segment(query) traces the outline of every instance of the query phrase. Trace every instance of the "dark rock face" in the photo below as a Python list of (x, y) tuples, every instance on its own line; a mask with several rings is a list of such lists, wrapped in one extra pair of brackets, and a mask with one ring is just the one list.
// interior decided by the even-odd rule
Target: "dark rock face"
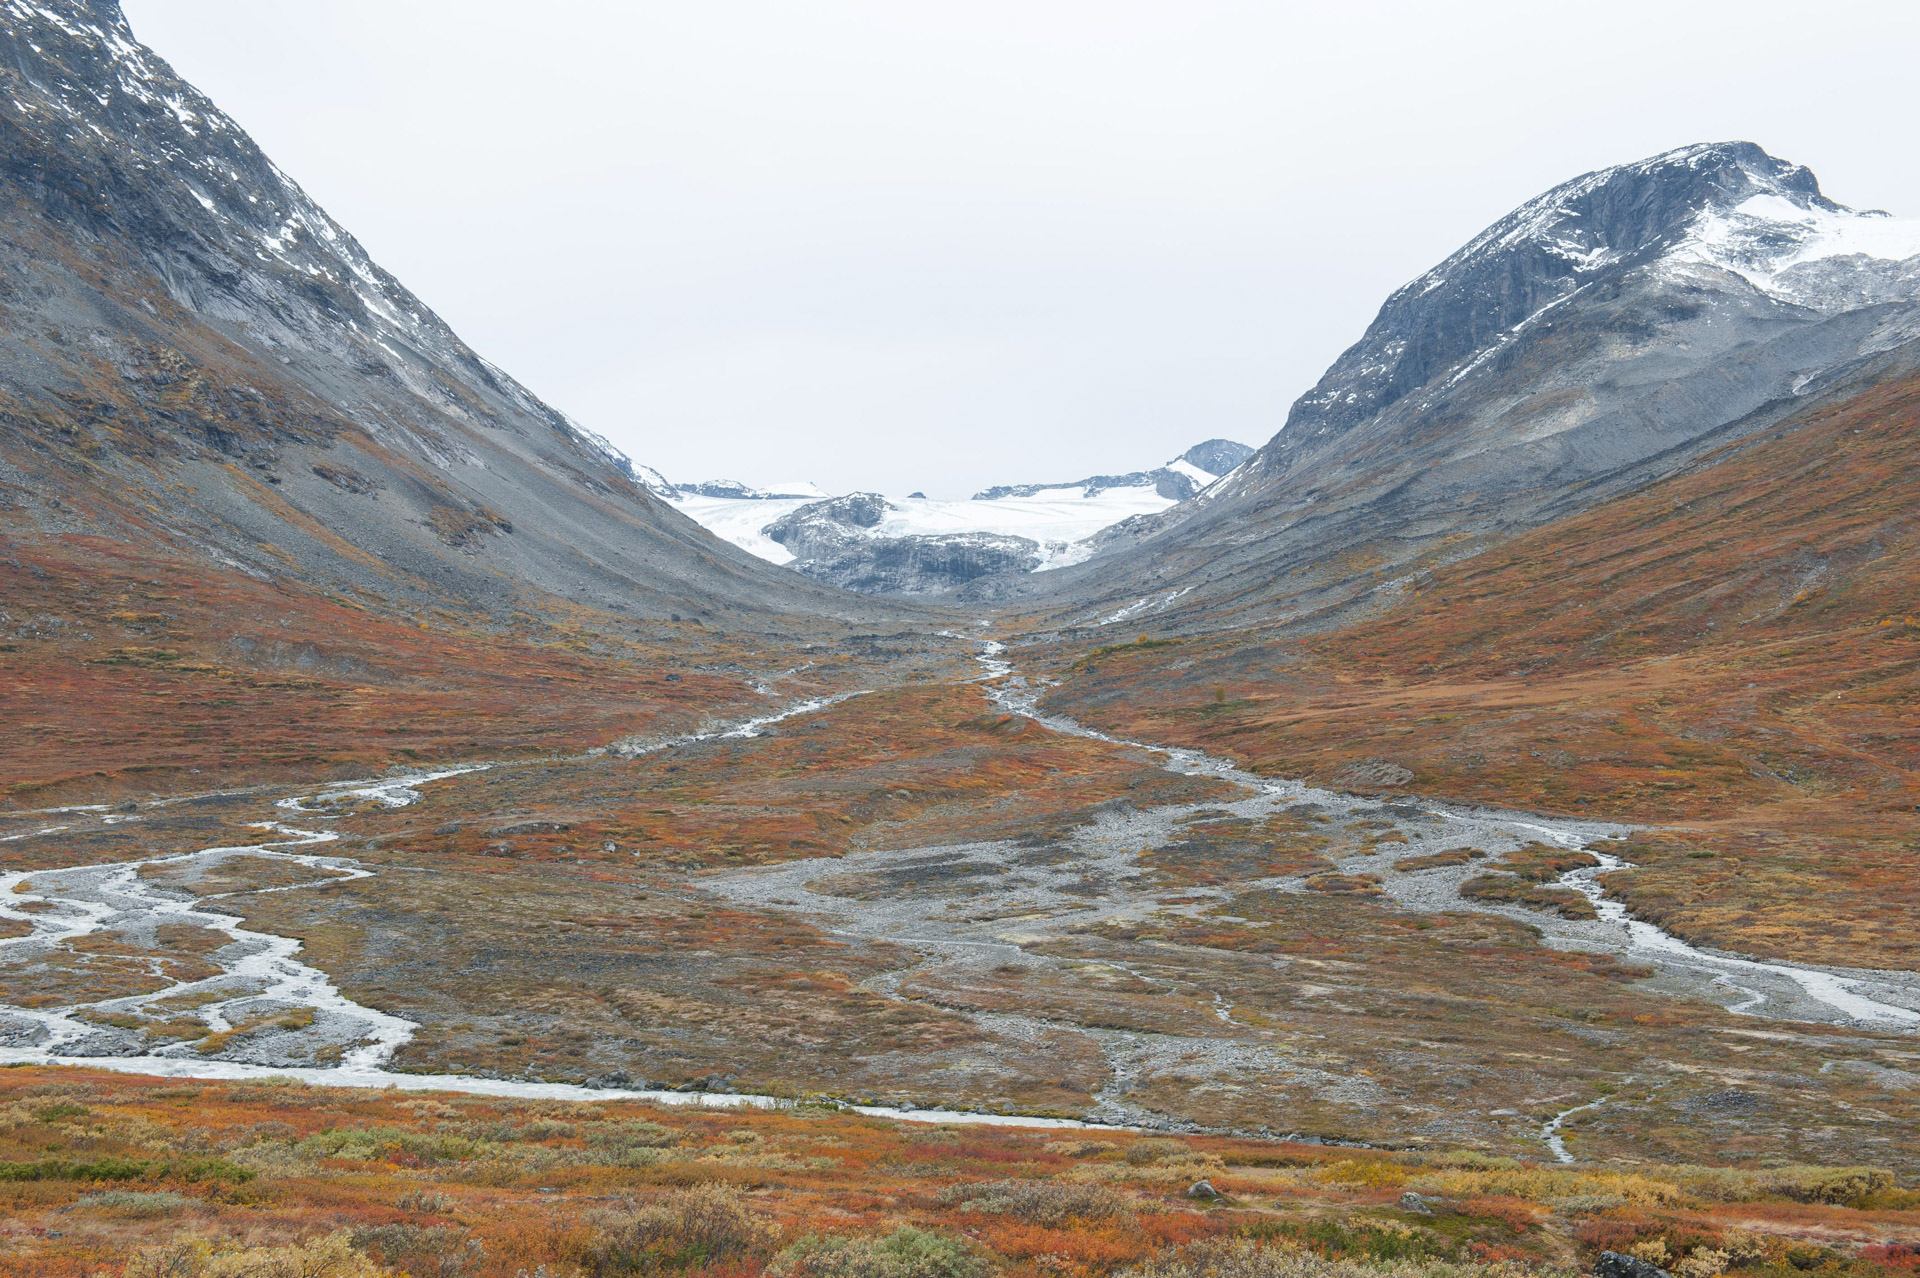
[(1622, 1253), (1607, 1251), (1602, 1253), (1593, 1268), (1594, 1278), (1672, 1278), (1666, 1271), (1644, 1260)]
[[(1183, 501), (1197, 494), (1209, 481), (1197, 480), (1193, 475), (1168, 467), (1117, 475), (1100, 475), (1070, 482), (996, 486), (975, 494), (973, 499), (986, 501), (1017, 497), (1031, 497), (1050, 490), (1080, 489), (1088, 499), (1115, 488), (1153, 487), (1159, 495), (1173, 501)], [(1256, 451), (1250, 447), (1230, 440), (1212, 439), (1189, 449), (1175, 460), (1197, 468), (1213, 478), (1227, 474)]]
[(1240, 442), (1224, 439), (1211, 439), (1195, 446), (1183, 453), (1179, 459), (1215, 476), (1225, 476), (1253, 455), (1257, 450)]
[(796, 560), (790, 567), (808, 576), (863, 594), (937, 595), (974, 580), (992, 575), (1031, 573), (1041, 561), (1041, 547), (1031, 539), (986, 533), (966, 533), (936, 536), (924, 535), (851, 542), (837, 549), (821, 548), (817, 556)]
[(834, 611), (848, 602), (719, 542), (646, 492), (628, 460), (479, 357), (270, 162), (234, 122), (137, 42), (113, 0), (4, 0), (0, 41), (0, 505), (14, 505), (21, 530), (149, 537), (246, 571), (420, 601), (458, 599), (502, 612), (551, 595), (653, 617), (723, 605)]
[[(972, 599), (1053, 596), (1063, 623), (1096, 622), (1118, 602), (1191, 589), (1155, 615), (1167, 629), (1209, 626), (1246, 609), (1265, 620), (1317, 625), (1371, 606), (1377, 592), (1405, 589), (1435, 560), (1465, 555), (1494, 538), (1588, 507), (1679, 469), (1712, 448), (1759, 431), (1830, 392), (1908, 361), (1920, 328), (1920, 257), (1899, 263), (1825, 251), (1821, 228), (1874, 222), (1826, 200), (1811, 173), (1743, 142), (1693, 147), (1580, 177), (1530, 201), (1387, 300), (1372, 326), (1293, 407), (1284, 429), (1228, 478), (1174, 511), (1132, 519), (1101, 533), (1095, 559), (1030, 580), (975, 582)], [(1368, 566), (1358, 573), (1330, 563), (1339, 555)]]
[(1313, 440), (1359, 425), (1538, 318), (1545, 308), (1674, 247), (1697, 214), (1710, 205), (1731, 207), (1756, 194), (1783, 192), (1831, 210), (1810, 170), (1774, 158), (1749, 142), (1690, 148), (1577, 178), (1519, 207), (1441, 264), (1391, 295), (1368, 330), (1294, 406), (1270, 448), (1279, 455), (1310, 447)]
[(1041, 562), (1041, 546), (1029, 538), (976, 532), (935, 535), (886, 536), (874, 535), (891, 508), (882, 496), (870, 493), (856, 493), (802, 506), (763, 529), (766, 535), (796, 555), (790, 568), (812, 578), (863, 594), (928, 595), (944, 593), (958, 585), (989, 575), (1030, 572)]
[(811, 546), (832, 544), (882, 524), (890, 507), (883, 496), (872, 493), (855, 493), (802, 506), (763, 529), (770, 539), (786, 546), (797, 555), (812, 556)]

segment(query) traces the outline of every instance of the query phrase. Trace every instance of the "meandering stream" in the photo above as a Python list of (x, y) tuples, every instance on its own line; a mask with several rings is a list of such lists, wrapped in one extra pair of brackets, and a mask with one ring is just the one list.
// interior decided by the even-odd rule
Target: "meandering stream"
[[(1698, 949), (1647, 921), (1632, 918), (1625, 904), (1610, 898), (1599, 880), (1608, 873), (1633, 867), (1628, 861), (1595, 845), (1626, 833), (1626, 827), (1594, 822), (1545, 823), (1537, 817), (1424, 803), (1424, 810), (1470, 832), (1490, 824), (1593, 855), (1599, 864), (1567, 872), (1558, 883), (1586, 895), (1599, 913), (1598, 926), (1546, 925), (1556, 939), (1599, 940), (1646, 963), (1707, 975), (1707, 983), (1743, 996), (1727, 1010), (1756, 1016), (1762, 1006), (1810, 1001), (1846, 1020), (1868, 1025), (1920, 1028), (1920, 1010), (1885, 1000), (1895, 996), (1920, 1005), (1920, 978), (1912, 973), (1839, 972), (1808, 966), (1760, 961)], [(1115, 738), (1061, 716), (1042, 714), (1037, 708), (1040, 692), (1014, 673), (1002, 643), (989, 642), (978, 659), (987, 670), (990, 699), (1007, 711), (1032, 717), (1051, 730), (1164, 754), (1169, 768), (1190, 775), (1208, 775), (1290, 800), (1338, 804), (1348, 797), (1291, 782), (1274, 782), (1197, 751)], [(1733, 975), (1761, 984), (1787, 984), (1804, 997), (1795, 998), (1731, 983)], [(1885, 997), (1875, 999), (1860, 990), (1880, 986)]]
[[(250, 856), (295, 862), (317, 877), (269, 891), (307, 890), (373, 873), (350, 860), (314, 850), (340, 836), (302, 826), (263, 822), (270, 839), (115, 864), (0, 874), (0, 916), (29, 924), (30, 935), (0, 940), (0, 948), (50, 953), (81, 937), (108, 930), (139, 933), (173, 922), (224, 932), (232, 941), (209, 955), (220, 975), (175, 982), (155, 992), (55, 1008), (0, 1007), (15, 1041), (0, 1047), (0, 1063), (54, 1063), (198, 1079), (291, 1077), (325, 1085), (456, 1091), (533, 1099), (621, 1099), (765, 1107), (786, 1103), (771, 1096), (629, 1089), (389, 1071), (386, 1067), (417, 1026), (346, 998), (324, 973), (300, 960), (298, 941), (249, 930), (214, 906), (219, 896), (186, 897), (141, 875), (146, 868), (199, 872), (228, 858)], [(1606, 894), (1600, 878), (1629, 864), (1598, 846), (1626, 829), (1597, 822), (1543, 822), (1539, 817), (1420, 803), (1419, 818), (1496, 847), (1542, 839), (1592, 854), (1600, 864), (1568, 872), (1560, 881), (1595, 903), (1596, 921), (1551, 920), (1494, 906), (1542, 927), (1550, 944), (1615, 950), (1656, 967), (1680, 993), (1733, 995), (1729, 1011), (1905, 1028), (1920, 1028), (1920, 991), (1912, 974), (1837, 971), (1708, 953), (1638, 918)], [(1256, 797), (1223, 805), (1253, 815), (1303, 803), (1341, 814), (1383, 810), (1377, 801), (1257, 776), (1202, 752), (1117, 738), (1037, 708), (1041, 690), (1015, 672), (1001, 643), (989, 640), (978, 657), (983, 695), (1007, 712), (1031, 717), (1050, 730), (1155, 753), (1170, 772), (1227, 780)], [(211, 1058), (187, 1041), (149, 1049), (132, 1033), (114, 1037), (104, 1019), (157, 1005), (187, 1006), (215, 1033), (253, 1026), (246, 1051), (257, 1059)], [(892, 919), (842, 909), (849, 933), (938, 953), (1019, 953), (1018, 943), (957, 930), (921, 910)], [(424, 786), (489, 766), (482, 764), (411, 776), (337, 784), (277, 804), (290, 820), (328, 819), (356, 800), (395, 808), (419, 801)], [(1173, 839), (1187, 806), (1116, 817), (1118, 838), (1095, 831), (1075, 848), (1113, 844), (1109, 865), (1092, 851), (1069, 871), (1124, 886), (1136, 849)], [(859, 1105), (862, 1114), (918, 1120), (1070, 1128), (1115, 1127), (1149, 1119), (1114, 1096), (1102, 1100), (1099, 1122)], [(788, 905), (825, 871), (815, 862), (796, 862), (716, 880), (710, 889), (759, 906)], [(780, 722), (824, 709), (858, 692), (811, 700), (733, 726), (616, 749), (629, 756), (717, 739), (749, 738)], [(1398, 902), (1409, 908), (1463, 908), (1454, 879), (1440, 874), (1392, 885)], [(1151, 1058), (1156, 1046), (1113, 1033), (1106, 1049), (1117, 1076)], [(1066, 893), (1064, 879), (1056, 904), (1089, 917), (1132, 907), (1122, 890), (1107, 904)], [(1594, 1102), (1557, 1115), (1541, 1134), (1557, 1158), (1568, 1160), (1559, 1125)], [(269, 1023), (276, 1012), (310, 1011), (311, 1021), (277, 1032)], [(1231, 1025), (1232, 1005), (1214, 994), (1214, 1015)], [(1017, 1033), (1035, 1031), (1019, 1017), (998, 1017)], [(1231, 1054), (1260, 1050), (1236, 1043), (1220, 1047)], [(911, 854), (873, 853), (882, 860)]]
[[(297, 850), (336, 841), (339, 833), (261, 821), (255, 827), (282, 837), (110, 864), (0, 873), (0, 916), (30, 925), (30, 934), (0, 939), (0, 948), (52, 952), (81, 937), (110, 930), (142, 935), (169, 924), (209, 928), (233, 939), (208, 957), (222, 969), (217, 976), (172, 983), (151, 992), (48, 1009), (0, 1004), (0, 1017), (30, 1028), (31, 1044), (0, 1045), (0, 1064), (63, 1064), (134, 1074), (202, 1080), (293, 1079), (324, 1086), (452, 1091), (524, 1099), (597, 1100), (634, 1099), (658, 1103), (763, 1108), (789, 1104), (788, 1099), (765, 1095), (593, 1087), (571, 1084), (390, 1071), (386, 1066), (418, 1025), (347, 999), (324, 972), (299, 960), (299, 941), (245, 929), (241, 919), (205, 905), (232, 893), (183, 898), (140, 874), (150, 868), (204, 872), (233, 857), (258, 857), (298, 864), (325, 877), (250, 891), (299, 891), (373, 875), (352, 860)], [(185, 1006), (215, 1034), (301, 1008), (313, 1014), (311, 1023), (250, 1041), (247, 1051), (266, 1060), (211, 1058), (186, 1041), (129, 1053), (115, 1053), (106, 1043), (141, 1046), (134, 1034), (115, 1035), (103, 1019), (156, 1007)], [(417, 802), (428, 784), (488, 768), (477, 764), (414, 775), (330, 784), (314, 794), (279, 799), (275, 806), (292, 815), (332, 818), (357, 799), (395, 809)], [(714, 740), (753, 738), (782, 721), (819, 712), (865, 691), (815, 698), (727, 727), (634, 745), (622, 753), (637, 755)], [(1086, 1129), (1109, 1125), (1066, 1119), (870, 1105), (849, 1107), (871, 1116), (927, 1122)], [(58, 812), (99, 814), (110, 823), (121, 819), (97, 804)], [(30, 831), (18, 839), (58, 834), (64, 826)], [(331, 1052), (337, 1060), (313, 1063)]]

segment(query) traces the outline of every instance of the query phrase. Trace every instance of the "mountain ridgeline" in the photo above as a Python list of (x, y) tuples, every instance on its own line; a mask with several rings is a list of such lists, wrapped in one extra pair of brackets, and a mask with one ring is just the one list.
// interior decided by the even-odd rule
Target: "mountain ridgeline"
[(1709, 450), (1913, 366), (1920, 319), (1920, 225), (1832, 203), (1809, 172), (1745, 143), (1696, 146), (1580, 177), (1527, 203), (1390, 298), (1368, 330), (1293, 407), (1282, 430), (1228, 479), (1173, 510), (1128, 521), (1102, 534), (1102, 554), (1047, 581), (981, 581), (977, 595), (1059, 608), (1062, 621), (1094, 624), (1120, 600), (1177, 628), (1207, 627), (1230, 615), (1320, 625), (1375, 606), (1437, 563), (1460, 558), (1518, 531), (1590, 507), (1681, 469)]
[(871, 612), (873, 608), (761, 563), (704, 533), (634, 481), (629, 462), (476, 354), (262, 154), (241, 128), (135, 39), (114, 0), (38, 4), (7, 0), (0, 12), (0, 506), (11, 529), (58, 537), (96, 535), (161, 548), (192, 563), (421, 606), (477, 607), (492, 615), (581, 604), (634, 616)]
[[(386, 601), (404, 610), (449, 605), (499, 616), (579, 606), (634, 618), (805, 617), (847, 623), (923, 614), (872, 596), (932, 596), (1047, 615), (1070, 629), (1125, 615), (1184, 630), (1254, 621), (1322, 625), (1377, 607), (1435, 567), (1682, 470), (1713, 449), (1911, 367), (1920, 326), (1920, 235), (1914, 224), (1833, 203), (1810, 172), (1745, 142), (1695, 146), (1585, 175), (1529, 201), (1395, 294), (1260, 450), (1212, 439), (1155, 470), (992, 488), (975, 503), (1046, 502), (1063, 495), (1065, 536), (1026, 509), (996, 520), (867, 493), (814, 501), (717, 483), (675, 487), (552, 409), (467, 346), (261, 153), (239, 127), (135, 40), (116, 3), (4, 3), (0, 175), (0, 506), (23, 533), (157, 545), (193, 563)], [(681, 513), (694, 503), (787, 501), (781, 510), (729, 512), (746, 531), (715, 538)]]

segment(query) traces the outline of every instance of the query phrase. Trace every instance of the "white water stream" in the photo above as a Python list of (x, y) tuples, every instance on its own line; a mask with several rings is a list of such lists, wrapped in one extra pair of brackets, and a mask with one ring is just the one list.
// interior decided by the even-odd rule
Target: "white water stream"
[[(330, 877), (257, 891), (304, 890), (373, 875), (347, 859), (287, 850), (333, 842), (340, 835), (262, 821), (256, 827), (286, 836), (247, 845), (225, 846), (119, 863), (0, 874), (0, 917), (27, 923), (32, 933), (0, 940), (0, 946), (50, 953), (81, 937), (103, 931), (144, 932), (168, 923), (209, 928), (229, 935), (233, 942), (208, 956), (224, 969), (217, 977), (177, 982), (149, 993), (57, 1008), (30, 1008), (0, 1004), (0, 1015), (40, 1027), (43, 1037), (31, 1046), (0, 1047), (0, 1063), (69, 1065), (132, 1074), (207, 1081), (289, 1079), (323, 1086), (457, 1092), (514, 1098), (589, 1101), (633, 1099), (663, 1104), (765, 1109), (794, 1103), (771, 1095), (592, 1087), (570, 1084), (389, 1071), (385, 1066), (418, 1028), (415, 1023), (356, 1003), (342, 994), (325, 973), (298, 960), (299, 941), (244, 929), (240, 919), (202, 906), (226, 893), (182, 901), (139, 875), (146, 866), (205, 867), (237, 856), (293, 861)], [(215, 1034), (267, 1013), (309, 1008), (324, 1041), (342, 1046), (338, 1064), (259, 1063), (203, 1056), (190, 1041), (171, 1044), (140, 1055), (73, 1054), (66, 1050), (103, 1035), (103, 1026), (81, 1019), (79, 1013), (126, 1014), (180, 1001)], [(398, 809), (420, 800), (422, 785), (487, 768), (482, 763), (418, 775), (331, 785), (315, 795), (278, 800), (276, 806), (290, 813), (330, 818), (356, 799)], [(1078, 1120), (865, 1105), (845, 1107), (866, 1115), (907, 1121), (1063, 1129), (1120, 1129)], [(632, 750), (636, 754), (707, 741), (753, 738), (771, 726), (864, 694), (864, 690), (815, 699), (729, 727), (657, 742)], [(60, 826), (19, 837), (57, 833)]]
[[(1514, 814), (1457, 811), (1428, 803), (1428, 815), (1469, 826), (1469, 832), (1502, 827), (1519, 836), (1535, 836), (1594, 857), (1597, 864), (1567, 872), (1558, 882), (1591, 900), (1599, 917), (1597, 924), (1565, 925), (1552, 929), (1583, 945), (1598, 943), (1669, 972), (1677, 970), (1703, 978), (1707, 987), (1728, 990), (1742, 997), (1726, 1009), (1741, 1015), (1759, 1015), (1761, 1008), (1774, 1004), (1778, 1015), (1799, 1018), (1819, 1008), (1833, 1019), (1876, 1028), (1920, 1029), (1920, 1010), (1868, 996), (1861, 987), (1875, 984), (1895, 997), (1917, 998), (1912, 973), (1844, 974), (1800, 965), (1762, 961), (1700, 950), (1649, 922), (1631, 917), (1626, 904), (1608, 897), (1600, 879), (1609, 872), (1633, 868), (1627, 860), (1593, 845), (1619, 835), (1600, 826), (1550, 825)], [(1194, 751), (1113, 737), (1063, 717), (1038, 712), (1039, 691), (1014, 674), (1002, 643), (987, 642), (977, 660), (985, 667), (989, 698), (1006, 711), (1030, 717), (1052, 730), (1162, 754), (1170, 771), (1215, 777), (1269, 794), (1325, 804), (1341, 797), (1292, 782), (1277, 783), (1240, 770), (1230, 762)], [(1560, 1163), (1576, 1161), (1564, 1142), (1563, 1125), (1574, 1115), (1604, 1106), (1602, 1098), (1560, 1112), (1543, 1125), (1540, 1136)]]
[[(29, 1046), (0, 1047), (0, 1063), (70, 1064), (131, 1073), (200, 1079), (292, 1078), (332, 1086), (442, 1090), (531, 1099), (638, 1099), (670, 1104), (766, 1107), (789, 1103), (772, 1096), (610, 1088), (388, 1071), (385, 1066), (413, 1033), (414, 1023), (349, 1001), (322, 971), (298, 961), (298, 941), (245, 930), (238, 919), (168, 895), (139, 879), (139, 868), (251, 855), (290, 860), (330, 875), (329, 879), (272, 890), (302, 890), (371, 874), (346, 859), (289, 850), (330, 842), (337, 834), (265, 823), (283, 838), (117, 864), (0, 875), (0, 916), (31, 924), (30, 936), (0, 940), (0, 946), (54, 948), (89, 933), (182, 923), (217, 929), (234, 939), (212, 957), (225, 969), (219, 977), (176, 984), (155, 993), (57, 1009), (0, 1008), (0, 1013), (43, 1026), (46, 1038)], [(1860, 993), (1875, 978), (1707, 953), (1628, 915), (1625, 905), (1607, 898), (1598, 878), (1628, 863), (1589, 844), (1611, 835), (1599, 824), (1551, 826), (1512, 814), (1468, 813), (1427, 806), (1429, 815), (1514, 834), (1538, 835), (1595, 856), (1600, 864), (1571, 872), (1560, 881), (1594, 901), (1606, 945), (1665, 968), (1687, 969), (1746, 997), (1728, 1010), (1750, 1014), (1780, 996), (1731, 982), (1732, 975), (1762, 985), (1785, 983), (1839, 1019), (1878, 1026), (1920, 1027), (1920, 1012)], [(193, 1009), (215, 1032), (271, 1008), (311, 1008), (343, 1049), (337, 1066), (208, 1059), (184, 1042), (145, 1054), (78, 1056), (61, 1051), (102, 1030), (74, 1016), (87, 1008), (109, 1014), (208, 991), (222, 996)], [(1346, 797), (1293, 782), (1273, 782), (1198, 751), (1121, 739), (1037, 709), (1039, 690), (1014, 673), (1002, 643), (988, 640), (979, 656), (984, 694), (1003, 710), (1033, 718), (1050, 730), (1157, 753), (1169, 771), (1224, 780), (1277, 800), (1346, 803)], [(277, 805), (290, 813), (320, 816), (355, 798), (397, 808), (420, 799), (419, 786), (486, 767), (478, 764), (424, 775), (329, 786), (318, 795), (282, 800)], [(954, 1111), (855, 1106), (861, 1114), (921, 1121), (1077, 1129), (1112, 1128), (1111, 1124)], [(630, 756), (710, 740), (752, 738), (779, 721), (819, 711), (860, 692), (808, 701), (736, 726), (617, 750)], [(1559, 1132), (1566, 1119), (1601, 1102), (1563, 1111), (1541, 1133), (1557, 1159), (1572, 1161)], [(1232, 1007), (1216, 1005), (1216, 1014), (1230, 1022)]]
[(1561, 1130), (1566, 1120), (1576, 1114), (1599, 1108), (1605, 1104), (1605, 1100), (1598, 1100), (1563, 1110), (1543, 1125), (1541, 1134), (1557, 1162), (1568, 1164), (1576, 1162), (1575, 1156), (1567, 1149)]
[[(1860, 986), (1876, 983), (1872, 975), (1844, 975), (1813, 967), (1760, 961), (1702, 951), (1648, 922), (1631, 917), (1625, 904), (1609, 898), (1598, 879), (1609, 872), (1633, 867), (1622, 858), (1592, 845), (1606, 834), (1582, 833), (1578, 826), (1555, 826), (1513, 814), (1462, 813), (1434, 805), (1425, 805), (1431, 815), (1474, 825), (1494, 823), (1595, 857), (1598, 864), (1568, 872), (1558, 882), (1581, 893), (1594, 903), (1602, 924), (1619, 932), (1625, 951), (1648, 962), (1712, 973), (1712, 983), (1747, 996), (1727, 1010), (1747, 1014), (1770, 1001), (1767, 993), (1731, 983), (1730, 976), (1779, 978), (1797, 987), (1810, 1000), (1839, 1014), (1842, 1019), (1868, 1025), (1920, 1028), (1920, 1011), (1861, 994)], [(1166, 756), (1168, 768), (1189, 775), (1209, 775), (1268, 793), (1332, 801), (1340, 796), (1292, 783), (1279, 783), (1236, 769), (1232, 763), (1194, 751), (1116, 738), (1062, 717), (1037, 712), (1038, 689), (1027, 689), (1004, 658), (1005, 645), (989, 641), (978, 659), (988, 672), (983, 679), (1002, 683), (987, 694), (1005, 710), (1031, 717), (1051, 729), (1096, 740), (1152, 751)]]

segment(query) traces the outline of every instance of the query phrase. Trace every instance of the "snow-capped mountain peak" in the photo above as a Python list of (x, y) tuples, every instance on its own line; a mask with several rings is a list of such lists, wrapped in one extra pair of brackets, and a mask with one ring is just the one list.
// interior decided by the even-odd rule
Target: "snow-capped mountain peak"
[(1230, 440), (1213, 439), (1197, 445), (1155, 470), (1096, 476), (1075, 481), (997, 486), (960, 501), (861, 493), (830, 497), (811, 484), (788, 484), (762, 489), (733, 481), (670, 484), (669, 501), (713, 532), (761, 557), (858, 590), (932, 594), (988, 573), (1041, 571), (1080, 562), (1096, 552), (1089, 539), (1120, 521), (1163, 511), (1207, 488), (1254, 453), (1250, 447)]
[[(1259, 468), (1367, 421), (1417, 390), (1451, 387), (1581, 294), (1639, 268), (1669, 273), (1715, 268), (1737, 274), (1775, 299), (1831, 311), (1862, 304), (1861, 288), (1911, 296), (1913, 273), (1896, 265), (1920, 249), (1912, 222), (1850, 210), (1824, 197), (1812, 172), (1743, 141), (1690, 146), (1576, 177), (1522, 204), (1436, 266), (1392, 294), (1362, 337), (1291, 410), (1285, 427), (1256, 464)], [(1863, 273), (1855, 268), (1865, 259), (1882, 259), (1887, 266)]]

